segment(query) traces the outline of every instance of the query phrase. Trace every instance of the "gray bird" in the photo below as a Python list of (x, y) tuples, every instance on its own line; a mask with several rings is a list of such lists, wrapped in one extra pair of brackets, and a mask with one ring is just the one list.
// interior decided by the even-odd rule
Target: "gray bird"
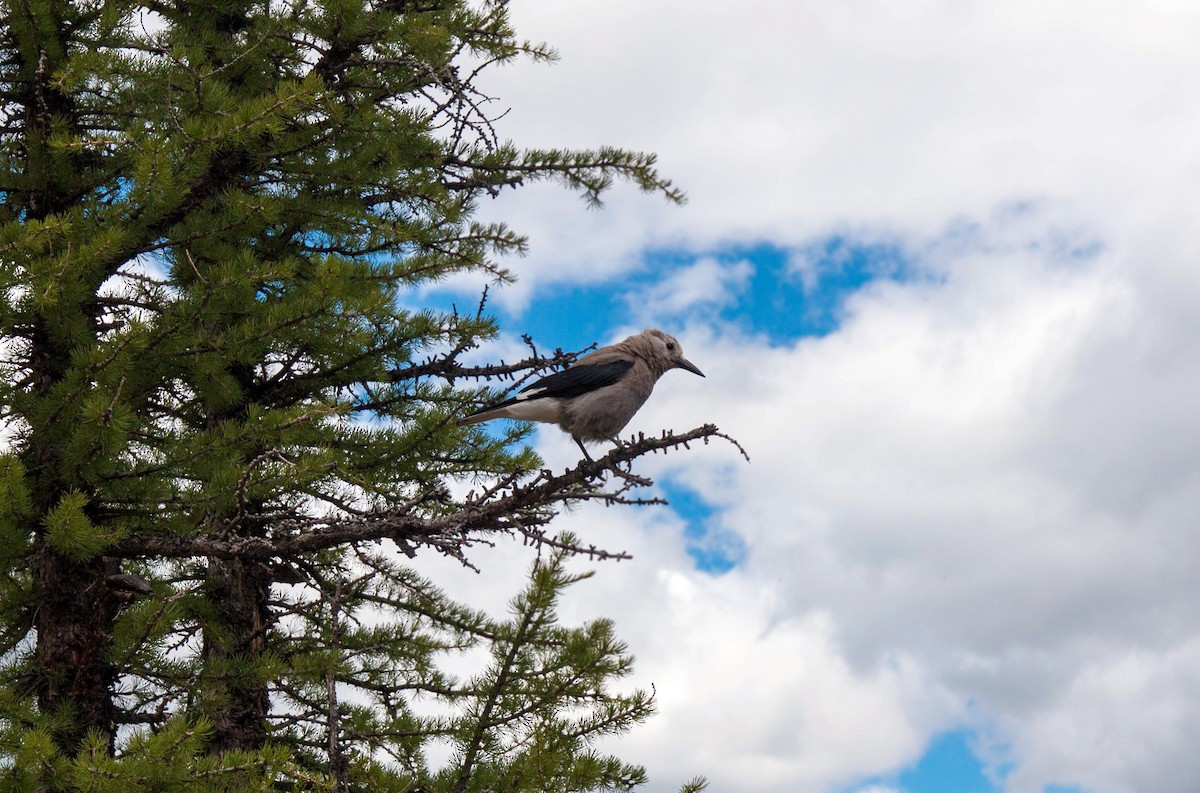
[(658, 329), (649, 329), (613, 345), (599, 349), (581, 358), (571, 367), (540, 379), (524, 388), (511, 398), (458, 420), (458, 426), (465, 426), (500, 418), (556, 424), (572, 437), (590, 461), (584, 442), (608, 440), (618, 444), (617, 436), (649, 397), (657, 380), (670, 369), (681, 368), (703, 377), (701, 370), (683, 357), (681, 346), (675, 338)]

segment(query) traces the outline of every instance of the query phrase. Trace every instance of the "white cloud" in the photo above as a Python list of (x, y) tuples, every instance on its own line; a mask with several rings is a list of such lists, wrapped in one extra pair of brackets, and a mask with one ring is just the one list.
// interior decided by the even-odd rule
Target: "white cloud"
[(1168, 3), (919, 2), (777, 3), (656, 2), (555, 3), (516, 0), (513, 21), (522, 34), (558, 46), (563, 60), (554, 66), (515, 65), (491, 72), (487, 89), (514, 110), (499, 123), (501, 133), (528, 145), (620, 145), (659, 152), (662, 169), (690, 192), (684, 208), (619, 190), (603, 213), (586, 210), (580, 202), (552, 188), (517, 191), (484, 207), (531, 233), (533, 254), (518, 266), (526, 283), (501, 299), (519, 302), (528, 286), (563, 279), (592, 280), (633, 266), (642, 247), (809, 239), (832, 229), (873, 227), (903, 234), (937, 232), (950, 218), (986, 215), (999, 202), (1054, 196), (1125, 227), (1150, 221), (1164, 208), (1194, 204), (1200, 151), (1193, 143), (1200, 114), (1189, 87), (1200, 81), (1200, 63), (1185, 31), (1194, 30), (1200, 10)]
[(1017, 726), (1014, 732), (1022, 737), (1018, 749), (1024, 761), (1011, 778), (1011, 789), (1019, 793), (1040, 791), (1047, 780), (1059, 779), (1091, 789), (1133, 791), (1193, 791), (1200, 774), (1200, 763), (1190, 737), (1200, 731), (1200, 715), (1195, 706), (1200, 693), (1200, 638), (1193, 635), (1155, 653), (1137, 649), (1085, 663), (1067, 687), (1056, 695), (1054, 705)]
[[(617, 144), (655, 150), (692, 197), (683, 209), (618, 190), (606, 212), (587, 212), (559, 191), (535, 189), (502, 198), (487, 210), (532, 234), (533, 255), (516, 265), (525, 280), (499, 298), (515, 308), (555, 282), (596, 282), (638, 266), (644, 250), (669, 246), (702, 253), (727, 242), (793, 247), (830, 233), (895, 241), (914, 255), (920, 278), (873, 284), (849, 300), (841, 329), (823, 338), (776, 346), (714, 322), (707, 293), (737, 290), (748, 275), (702, 258), (688, 281), (667, 282), (646, 308), (692, 319), (679, 337), (707, 380), (667, 376), (629, 430), (685, 429), (712, 420), (747, 445), (752, 465), (719, 445), (652, 461), (646, 469), (692, 486), (723, 511), (717, 519), (748, 542), (747, 562), (718, 580), (690, 570), (679, 525), (615, 510), (564, 519), (576, 531), (637, 550), (634, 563), (605, 567), (585, 602), (617, 617), (647, 679), (658, 683), (663, 713), (621, 744), (649, 764), (659, 791), (702, 771), (729, 790), (825, 791), (913, 761), (936, 730), (967, 723), (989, 732), (1014, 766), (1008, 784), (1022, 793), (1056, 782), (1097, 791), (1189, 791), (1200, 787), (1200, 765), (1184, 742), (1200, 725), (1200, 613), (1194, 608), (1200, 553), (1193, 530), (1200, 503), (1199, 237), (1193, 216), (1200, 203), (1200, 106), (1191, 95), (1200, 75), (1193, 39), (1200, 8), (1181, 3), (987, 1), (729, 3), (515, 2), (517, 30), (560, 47), (564, 62), (549, 70), (516, 68), (499, 73), (492, 91), (515, 106), (501, 130), (526, 144)], [(551, 461), (574, 459), (570, 443), (551, 428), (539, 437)]]
[[(1200, 631), (1193, 598), (1200, 552), (1190, 533), (1200, 502), (1199, 370), (1194, 367), (1196, 319), (1183, 297), (1193, 289), (1176, 268), (1149, 266), (1139, 246), (1112, 246), (1083, 260), (1062, 254), (1052, 226), (1017, 234), (995, 221), (966, 244), (943, 237), (917, 248), (930, 278), (875, 283), (851, 298), (842, 328), (826, 337), (773, 346), (702, 317), (679, 336), (708, 379), (666, 376), (628, 431), (689, 428), (711, 420), (741, 440), (754, 460), (748, 465), (721, 443), (648, 461), (643, 470), (695, 490), (720, 511), (716, 521), (748, 543), (746, 562), (719, 579), (691, 570), (680, 523), (663, 512), (579, 511), (562, 522), (592, 541), (636, 552), (633, 563), (605, 566), (567, 616), (613, 614), (639, 661), (639, 681), (659, 687), (661, 714), (621, 742), (621, 754), (648, 764), (660, 792), (695, 773), (708, 773), (720, 790), (827, 791), (913, 763), (932, 734), (966, 724), (983, 727), (1004, 743), (1014, 791), (1036, 791), (1049, 783), (1081, 784), (1095, 791), (1194, 790), (1200, 770), (1179, 738), (1200, 725), (1200, 678), (1191, 673)], [(550, 427), (537, 440), (554, 468), (576, 459), (570, 440)]]
[(710, 257), (702, 257), (692, 264), (675, 269), (649, 288), (640, 290), (627, 296), (633, 315), (644, 323), (660, 322), (666, 318), (678, 317), (685, 312), (705, 312), (735, 303), (739, 293), (744, 290), (753, 272), (752, 264), (744, 259), (727, 264)]
[[(1200, 719), (1200, 689), (1180, 656), (1200, 638), (1191, 583), (1200, 569), (1200, 549), (1189, 534), (1200, 499), (1200, 422), (1192, 408), (1200, 396), (1193, 348), (1179, 342), (1193, 332), (1193, 317), (1164, 315), (1147, 297), (1167, 289), (1156, 274), (1130, 272), (1128, 259), (1118, 252), (1078, 266), (1048, 265), (1026, 252), (1001, 250), (944, 264), (947, 280), (878, 285), (857, 296), (839, 333), (775, 349), (699, 327), (682, 338), (709, 375), (703, 388), (677, 389), (652, 401), (637, 419), (650, 427), (715, 421), (749, 448), (754, 464), (740, 467), (707, 452), (704, 461), (672, 458), (681, 479), (715, 491), (726, 525), (748, 539), (749, 559), (733, 576), (775, 589), (774, 618), (782, 623), (815, 613), (826, 613), (840, 638), (837, 651), (854, 674), (867, 674), (891, 657), (907, 657), (928, 684), (927, 699), (909, 698), (902, 718), (935, 729), (961, 716), (943, 704), (946, 693), (997, 721), (1017, 763), (1012, 789), (1034, 791), (1051, 782), (1078, 783), (1096, 790), (1188, 790), (1200, 782), (1200, 767), (1173, 737)], [(801, 751), (791, 765), (792, 785), (805, 779)], [(1133, 656), (1142, 676), (1123, 686)], [(797, 713), (792, 726), (801, 735), (805, 716)], [(748, 789), (797, 789), (783, 784)]]

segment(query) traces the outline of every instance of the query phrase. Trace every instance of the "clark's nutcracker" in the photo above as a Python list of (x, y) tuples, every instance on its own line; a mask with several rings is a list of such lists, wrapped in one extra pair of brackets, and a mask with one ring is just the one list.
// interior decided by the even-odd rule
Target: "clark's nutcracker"
[(525, 387), (513, 397), (458, 420), (459, 427), (501, 418), (556, 424), (571, 435), (589, 460), (583, 441), (611, 440), (619, 445), (617, 436), (649, 397), (657, 380), (668, 370), (679, 367), (704, 377), (700, 369), (683, 357), (681, 346), (675, 338), (658, 329), (649, 329), (613, 345), (599, 349), (581, 358), (570, 368), (547, 376)]

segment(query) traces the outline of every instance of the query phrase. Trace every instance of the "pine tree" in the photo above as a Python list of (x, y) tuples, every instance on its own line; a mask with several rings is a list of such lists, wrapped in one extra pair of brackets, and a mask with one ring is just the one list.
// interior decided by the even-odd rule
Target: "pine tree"
[[(402, 308), (414, 288), (464, 270), (511, 278), (498, 261), (525, 248), (519, 233), (472, 219), (479, 200), (537, 180), (557, 180), (595, 203), (616, 178), (679, 201), (680, 193), (655, 171), (653, 156), (617, 150), (525, 150), (498, 139), (474, 81), (479, 69), (521, 57), (551, 61), (553, 51), (515, 38), (504, 1), (130, 2), (15, 0), (2, 6), (0, 252), (4, 456), (0, 458), (0, 767), (18, 790), (625, 790), (641, 781), (641, 770), (593, 753), (593, 738), (626, 729), (650, 713), (646, 695), (609, 691), (631, 662), (606, 622), (566, 630), (554, 621), (553, 601), (572, 581), (563, 554), (614, 555), (569, 536), (550, 538), (545, 526), (562, 506), (586, 500), (640, 504), (631, 488), (649, 482), (619, 466), (643, 454), (719, 435), (713, 427), (638, 441), (558, 475), (540, 470), (519, 426), (500, 438), (456, 428), (452, 419), (484, 396), (480, 378), (519, 378), (573, 361), (575, 352), (478, 367), (461, 363), (462, 354), (498, 332), (484, 308), (462, 313)], [(470, 545), (505, 534), (531, 540), (547, 554), (506, 622), (462, 607), (397, 559), (436, 551), (468, 562)], [(489, 647), (493, 664), (469, 681), (439, 672), (439, 657)], [(440, 741), (455, 752), (445, 767), (429, 766), (429, 747)], [(452, 495), (460, 482), (476, 483), (467, 496)]]

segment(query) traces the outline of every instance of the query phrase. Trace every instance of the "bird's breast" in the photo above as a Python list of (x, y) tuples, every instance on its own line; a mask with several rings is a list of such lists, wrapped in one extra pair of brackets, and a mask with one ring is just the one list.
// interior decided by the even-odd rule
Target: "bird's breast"
[(631, 382), (628, 378), (622, 382), (579, 397), (564, 405), (564, 417), (560, 425), (573, 436), (586, 440), (604, 440), (618, 435), (649, 397), (653, 387), (653, 381), (648, 379), (644, 385), (636, 380)]

